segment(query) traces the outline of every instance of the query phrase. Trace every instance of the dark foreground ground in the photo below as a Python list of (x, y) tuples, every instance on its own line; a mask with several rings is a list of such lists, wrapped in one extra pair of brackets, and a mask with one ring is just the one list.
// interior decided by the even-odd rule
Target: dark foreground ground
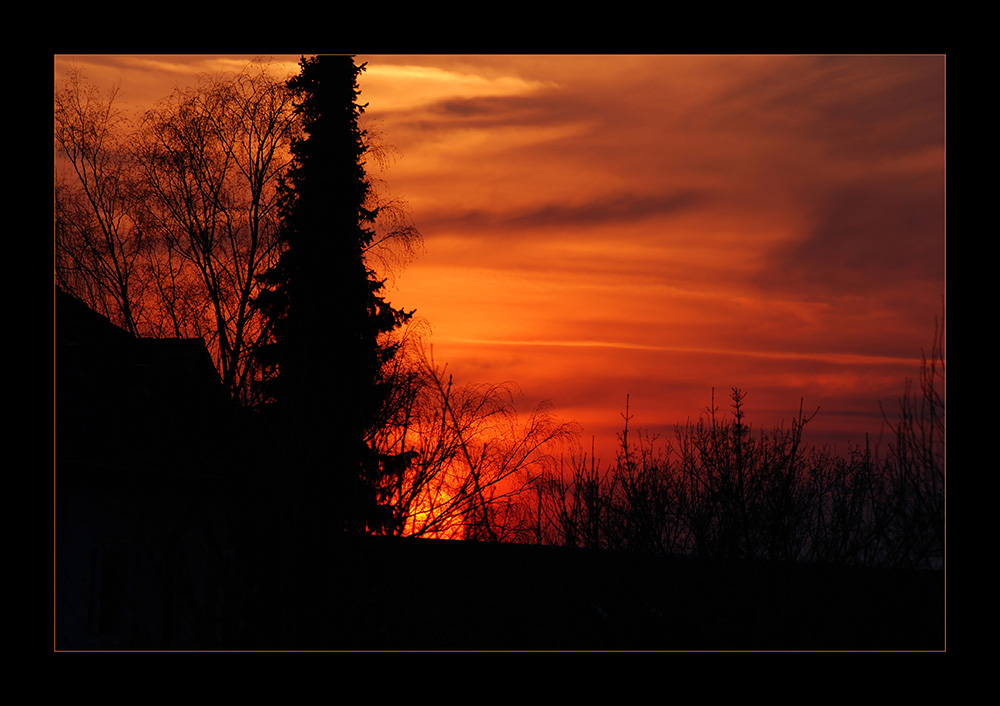
[(345, 649), (740, 650), (943, 650), (945, 646), (944, 576), (942, 572), (906, 572), (802, 566), (776, 566), (713, 562), (687, 557), (634, 556), (555, 547), (368, 538), (349, 551), (345, 566), (355, 578), (342, 604), (341, 644), (331, 646)]

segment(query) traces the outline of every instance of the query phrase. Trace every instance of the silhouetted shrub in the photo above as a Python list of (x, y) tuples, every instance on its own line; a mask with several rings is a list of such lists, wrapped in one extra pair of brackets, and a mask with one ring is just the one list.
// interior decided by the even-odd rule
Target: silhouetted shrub
[(893, 438), (882, 455), (867, 442), (842, 454), (803, 443), (803, 429), (812, 418), (800, 410), (788, 428), (754, 431), (747, 420), (744, 391), (731, 389), (731, 418), (721, 415), (714, 399), (698, 421), (676, 426), (674, 439), (668, 442), (647, 436), (631, 437), (627, 405), (618, 458), (612, 466), (601, 470), (592, 459), (575, 459), (547, 479), (540, 496), (539, 515), (545, 526), (544, 541), (573, 546), (647, 552), (690, 554), (726, 560), (737, 559), (903, 568), (942, 568), (944, 556), (944, 342), (943, 326), (937, 330), (931, 354), (922, 361), (919, 396), (907, 382), (896, 421), (886, 419)]

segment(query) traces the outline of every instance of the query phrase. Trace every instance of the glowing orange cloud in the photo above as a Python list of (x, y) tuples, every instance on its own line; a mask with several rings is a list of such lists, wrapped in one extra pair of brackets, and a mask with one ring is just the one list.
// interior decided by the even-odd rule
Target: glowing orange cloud
[[(473, 378), (517, 380), (529, 401), (550, 397), (561, 411), (609, 439), (604, 452), (611, 455), (627, 394), (637, 423), (664, 430), (704, 409), (713, 388), (744, 387), (761, 424), (791, 419), (801, 399), (822, 409), (810, 428), (817, 441), (858, 442), (880, 430), (880, 402), (890, 409), (906, 378), (917, 373), (921, 348), (929, 344), (944, 288), (944, 57), (508, 57), (371, 57), (370, 110), (405, 157), (388, 175), (393, 188), (409, 198), (427, 243), (427, 256), (410, 267), (394, 296), (411, 302), (433, 325), (436, 350)], [(392, 66), (441, 70), (433, 91), (416, 79), (408, 85)], [(380, 71), (395, 96), (379, 109)]]
[[(563, 416), (580, 421), (609, 460), (627, 396), (635, 424), (669, 434), (673, 424), (699, 415), (715, 389), (723, 407), (729, 386), (744, 387), (752, 423), (769, 424), (791, 419), (803, 397), (807, 409), (822, 408), (807, 430), (807, 441), (858, 443), (881, 429), (880, 403), (891, 411), (907, 377), (917, 375), (921, 348), (929, 347), (945, 290), (944, 56), (397, 56), (358, 56), (369, 65), (359, 81), (367, 119), (402, 155), (383, 175), (393, 194), (406, 198), (427, 249), (393, 284), (388, 299), (430, 321), (436, 357), (465, 382), (514, 380), (524, 392), (524, 406), (549, 398)], [(252, 57), (77, 57), (94, 79), (122, 81), (123, 96), (140, 105), (205, 71), (235, 66)], [(299, 56), (280, 56), (275, 66), (293, 71)]]

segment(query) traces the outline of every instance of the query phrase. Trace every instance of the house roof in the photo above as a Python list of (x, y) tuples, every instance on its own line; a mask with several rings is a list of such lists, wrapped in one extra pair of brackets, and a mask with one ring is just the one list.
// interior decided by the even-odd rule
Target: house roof
[(57, 289), (55, 315), (54, 387), (56, 464), (58, 468), (77, 467), (172, 471), (208, 471), (221, 455), (220, 425), (231, 406), (204, 343), (199, 339), (145, 339), (132, 336), (70, 294)]

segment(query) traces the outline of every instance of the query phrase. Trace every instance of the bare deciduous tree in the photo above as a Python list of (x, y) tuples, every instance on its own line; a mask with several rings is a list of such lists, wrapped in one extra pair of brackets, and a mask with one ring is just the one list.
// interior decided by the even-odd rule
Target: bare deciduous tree
[[(231, 395), (253, 405), (260, 401), (255, 379), (260, 375), (253, 353), (264, 334), (260, 314), (251, 304), (260, 289), (260, 275), (273, 265), (278, 255), (278, 186), (290, 162), (289, 142), (301, 129), (284, 77), (274, 76), (272, 65), (255, 61), (236, 74), (203, 76), (194, 87), (180, 88), (134, 120), (118, 104), (117, 89), (103, 92), (88, 83), (80, 70), (72, 70), (55, 97), (55, 145), (63, 158), (57, 161), (55, 282), (136, 336), (202, 338), (213, 355), (222, 382)], [(404, 199), (390, 193), (380, 174), (399, 155), (373, 124), (366, 132), (373, 168), (367, 208), (376, 213), (375, 236), (364, 257), (383, 276), (394, 276), (414, 255), (422, 242)]]
[(290, 158), (289, 141), (296, 128), (291, 97), (283, 83), (271, 76), (267, 65), (256, 64), (231, 77), (209, 77), (193, 88), (178, 90), (145, 114), (137, 136), (136, 154), (141, 180), (151, 190), (144, 215), (156, 239), (158, 276), (162, 321), (169, 322), (176, 337), (203, 337), (214, 355), (223, 383), (234, 397), (246, 399), (251, 393), (251, 381), (254, 373), (252, 351), (261, 333), (261, 323), (251, 304), (260, 286), (258, 276), (273, 264), (278, 249), (277, 186)]
[(923, 353), (917, 393), (908, 379), (895, 421), (885, 418), (892, 434), (888, 452), (887, 473), (891, 496), (897, 500), (893, 511), (886, 519), (886, 544), (894, 552), (893, 563), (920, 566), (928, 564), (939, 566), (943, 564), (945, 548), (945, 449), (946, 439), (945, 398), (946, 376), (944, 310), (937, 323), (930, 353)]
[(522, 541), (532, 535), (537, 518), (530, 504), (533, 489), (553, 462), (556, 445), (573, 437), (576, 426), (559, 422), (548, 405), (539, 405), (524, 419), (519, 417), (514, 406), (515, 386), (511, 384), (472, 384), (458, 387), (445, 368), (437, 367), (419, 335), (413, 331), (403, 348), (409, 353), (395, 361), (398, 398), (393, 419), (381, 427), (379, 447), (397, 453), (410, 452), (414, 461), (390, 491), (404, 535), (503, 541)]
[(117, 86), (105, 93), (87, 83), (79, 70), (70, 70), (65, 86), (55, 94), (55, 141), (74, 180), (57, 167), (55, 193), (55, 283), (85, 299), (90, 306), (133, 334), (139, 333), (145, 323), (144, 293), (150, 279), (150, 239), (137, 214), (144, 195), (134, 176), (134, 162), (129, 146), (126, 115), (116, 105)]

